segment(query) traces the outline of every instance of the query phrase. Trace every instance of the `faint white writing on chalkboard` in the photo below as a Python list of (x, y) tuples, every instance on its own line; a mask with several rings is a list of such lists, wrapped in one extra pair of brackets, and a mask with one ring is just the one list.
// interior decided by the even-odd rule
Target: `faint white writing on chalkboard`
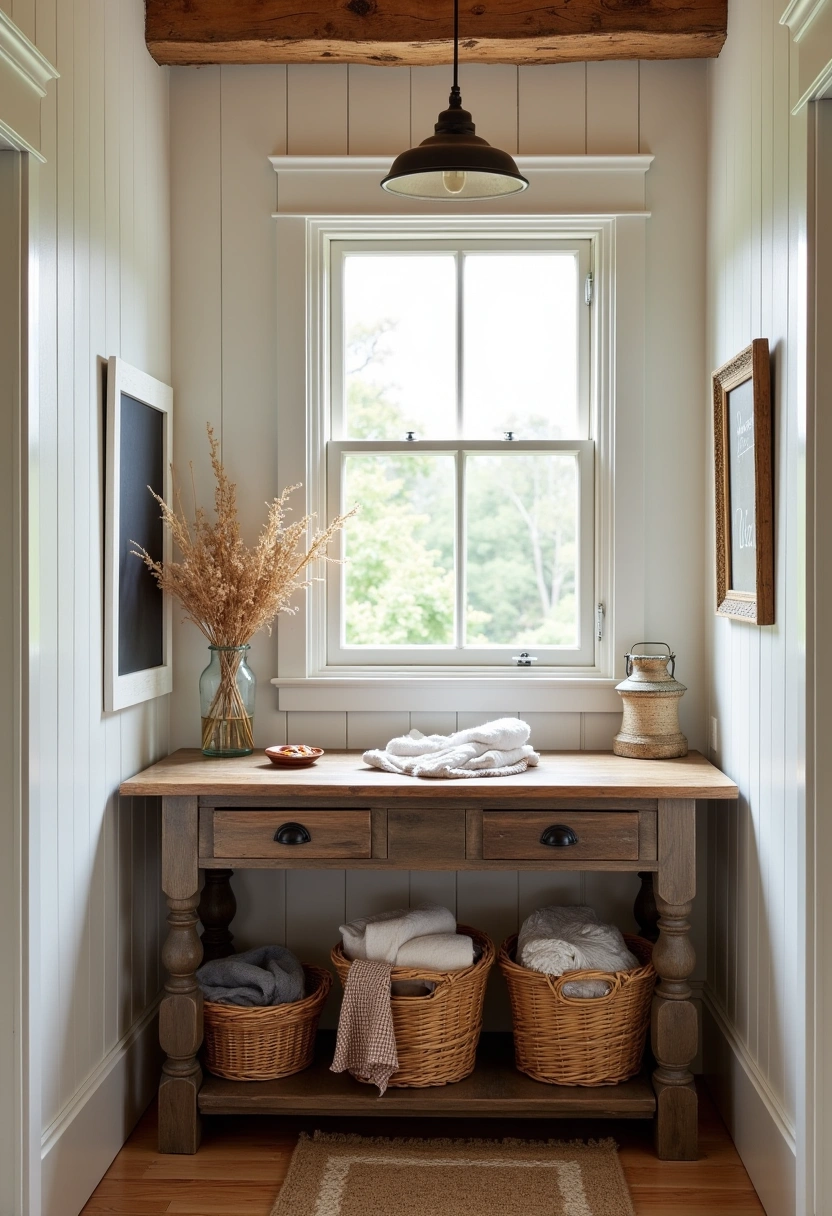
[(740, 457), (753, 450), (754, 446), (753, 421), (753, 416), (743, 422), (741, 413), (737, 411), (736, 418), (737, 426), (736, 430), (737, 438), (737, 453)]
[(736, 534), (739, 540), (739, 549), (752, 549), (756, 548), (755, 528), (754, 521), (749, 518), (751, 511), (738, 508), (735, 513), (736, 525)]

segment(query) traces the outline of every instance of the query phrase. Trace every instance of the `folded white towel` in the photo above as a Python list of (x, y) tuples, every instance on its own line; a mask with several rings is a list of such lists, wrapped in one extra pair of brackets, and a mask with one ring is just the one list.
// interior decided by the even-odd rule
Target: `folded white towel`
[(520, 747), (527, 742), (531, 731), (529, 725), (518, 718), (501, 718), (480, 725), (455, 732), (448, 736), (436, 735), (425, 736), (415, 729), (408, 735), (392, 739), (387, 746), (387, 751), (397, 755), (414, 756), (439, 751), (462, 744), (470, 743), (485, 744), (487, 748), (502, 750)]
[(472, 966), (474, 959), (474, 947), (472, 937), (455, 933), (440, 933), (414, 937), (400, 946), (396, 959), (396, 965), (410, 968), (440, 971), (455, 971)]
[(446, 736), (437, 735), (425, 736), (415, 729), (409, 735), (392, 739), (384, 750), (375, 749), (364, 752), (364, 762), (385, 771), (427, 778), (459, 778), (479, 776), (503, 776), (521, 773), (530, 765), (538, 765), (540, 757), (527, 742), (530, 732), (529, 725), (516, 718), (504, 718)]
[(396, 964), (401, 946), (413, 938), (431, 935), (456, 934), (456, 918), (449, 909), (436, 905), (423, 905), (412, 909), (399, 909), (370, 917), (357, 919), (340, 926), (344, 952), (349, 959), (368, 959)]
[[(548, 906), (536, 910), (525, 920), (518, 935), (517, 960), (519, 964), (535, 971), (557, 976), (573, 971), (596, 970), (611, 972), (630, 969), (639, 965), (638, 959), (628, 950), (620, 931), (614, 926), (601, 923), (594, 909), (587, 906)], [(610, 986), (603, 980), (575, 981), (563, 986), (564, 995), (586, 998), (606, 995)]]

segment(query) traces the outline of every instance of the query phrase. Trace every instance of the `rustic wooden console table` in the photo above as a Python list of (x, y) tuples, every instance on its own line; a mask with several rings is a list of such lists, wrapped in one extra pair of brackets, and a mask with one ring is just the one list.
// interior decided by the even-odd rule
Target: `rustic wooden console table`
[[(160, 1151), (192, 1154), (199, 1148), (201, 1115), (230, 1113), (564, 1117), (655, 1117), (657, 1154), (664, 1159), (692, 1160), (697, 1157), (697, 1097), (689, 1067), (697, 1048), (697, 1020), (688, 980), (695, 963), (688, 922), (695, 891), (695, 800), (737, 798), (737, 787), (698, 753), (679, 760), (635, 761), (601, 753), (548, 753), (537, 767), (515, 778), (429, 781), (391, 775), (366, 767), (358, 754), (330, 753), (309, 769), (277, 769), (261, 755), (231, 760), (210, 760), (184, 749), (121, 784), (121, 795), (158, 796), (163, 800), (162, 886), (169, 906), (169, 933), (162, 952), (168, 976), (160, 1012), (160, 1042), (166, 1054), (159, 1094)], [(547, 1086), (516, 1073), (505, 1047), (483, 1051), (475, 1074), (458, 1084), (421, 1090), (390, 1090), (380, 1106), (374, 1089), (328, 1071), (326, 1055), (308, 1071), (280, 1081), (239, 1083), (203, 1076), (198, 1057), (202, 1039), (202, 996), (194, 976), (203, 956), (220, 957), (232, 951), (229, 925), (236, 909), (229, 881), (234, 868), (270, 868), (631, 871), (642, 877), (634, 914), (644, 933), (657, 939), (653, 957), (659, 979), (653, 1004), (651, 1034), (655, 1071), (618, 1086), (595, 1088)], [(553, 825), (573, 831), (548, 833), (549, 845), (540, 839)], [(205, 888), (200, 899), (200, 870), (205, 870)]]

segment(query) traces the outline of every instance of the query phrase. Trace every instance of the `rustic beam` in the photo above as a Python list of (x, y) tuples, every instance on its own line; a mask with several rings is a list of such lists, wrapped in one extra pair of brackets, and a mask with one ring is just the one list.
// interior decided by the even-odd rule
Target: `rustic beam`
[[(452, 0), (313, 0), (302, 3), (297, 0), (146, 0), (146, 41), (151, 54), (160, 64), (253, 63), (359, 63), (379, 65), (427, 65), (451, 62)], [(727, 0), (531, 0), (468, 0), (460, 14), (461, 58), (464, 62), (534, 64), (611, 59), (661, 59), (717, 57), (727, 33)]]

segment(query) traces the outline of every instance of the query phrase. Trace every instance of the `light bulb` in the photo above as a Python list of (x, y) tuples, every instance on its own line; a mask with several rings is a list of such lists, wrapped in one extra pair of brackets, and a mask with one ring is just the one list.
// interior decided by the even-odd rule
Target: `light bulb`
[(459, 171), (444, 171), (442, 176), (444, 189), (451, 195), (458, 195), (464, 190), (466, 183), (466, 176), (465, 172)]

